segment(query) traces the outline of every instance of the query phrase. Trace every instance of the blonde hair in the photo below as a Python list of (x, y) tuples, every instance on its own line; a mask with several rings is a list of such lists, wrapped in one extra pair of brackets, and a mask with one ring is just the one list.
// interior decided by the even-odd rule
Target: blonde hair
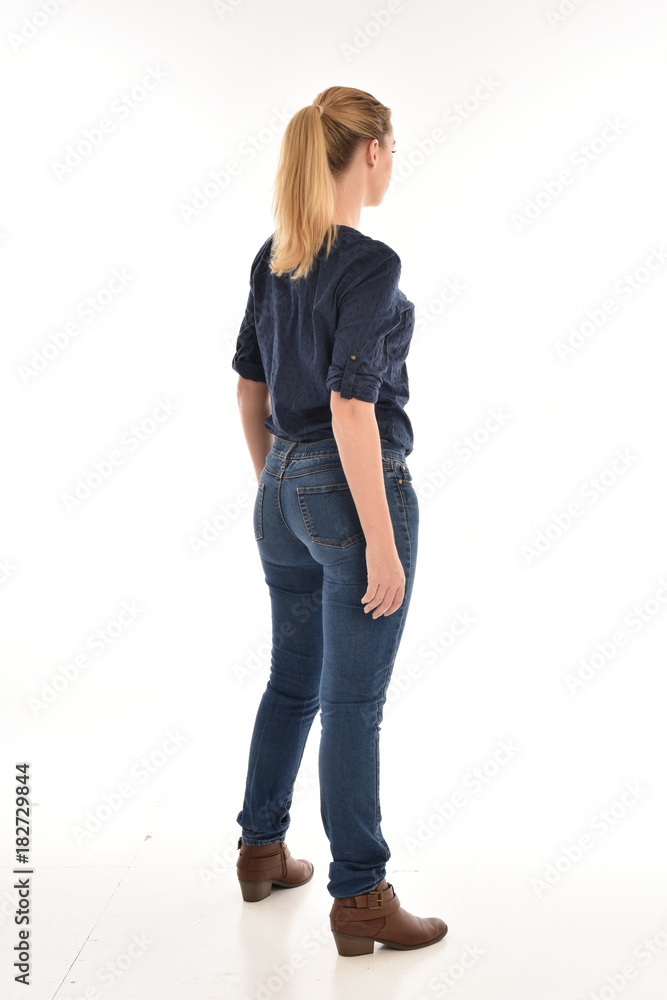
[(365, 91), (350, 87), (332, 86), (320, 92), (313, 103), (297, 111), (287, 124), (282, 140), (272, 202), (273, 212), (276, 224), (269, 267), (274, 275), (290, 272), (290, 278), (294, 280), (309, 273), (316, 255), (326, 237), (328, 254), (339, 229), (332, 219), (334, 212), (334, 178), (348, 167), (360, 142), (376, 138), (381, 148), (385, 149), (385, 138), (391, 130), (391, 110)]

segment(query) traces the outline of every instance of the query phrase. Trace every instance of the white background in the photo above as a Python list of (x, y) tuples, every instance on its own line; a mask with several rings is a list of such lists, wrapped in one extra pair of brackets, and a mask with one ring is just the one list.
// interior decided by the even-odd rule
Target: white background
[[(110, 998), (420, 997), (663, 1000), (667, 977), (665, 659), (667, 624), (665, 276), (667, 272), (665, 7), (656, 0), (557, 2), (405, 2), (389, 6), (248, 0), (220, 5), (182, 0), (46, 0), (5, 4), (0, 15), (3, 156), (0, 198), (2, 483), (0, 592), (2, 685), (0, 992), (9, 998), (28, 995), (14, 982), (13, 765), (30, 761), (33, 846), (31, 999)], [(410, 954), (381, 948), (366, 959), (339, 959), (328, 928), (328, 847), (319, 816), (316, 718), (294, 799), (288, 844), (317, 868), (309, 887), (244, 907), (235, 881), (236, 841), (251, 728), (269, 668), (270, 604), (251, 527), (256, 481), (239, 420), (231, 359), (247, 296), (250, 262), (273, 228), (270, 201), (284, 123), (327, 85), (360, 86), (391, 107), (397, 147), (392, 184), (381, 206), (362, 212), (360, 230), (394, 247), (403, 261), (401, 287), (416, 306), (417, 324), (408, 361), (415, 446), (408, 461), (420, 499), (420, 540), (415, 586), (382, 728), (383, 831), (392, 850), (387, 876), (411, 912), (443, 916), (451, 929), (442, 943)]]

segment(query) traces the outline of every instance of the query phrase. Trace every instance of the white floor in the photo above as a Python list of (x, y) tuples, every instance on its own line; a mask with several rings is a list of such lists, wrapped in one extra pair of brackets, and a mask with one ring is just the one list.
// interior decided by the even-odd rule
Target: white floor
[[(410, 953), (376, 946), (373, 956), (339, 958), (327, 923), (331, 900), (327, 890), (328, 848), (307, 791), (299, 808), (299, 831), (290, 839), (295, 856), (308, 856), (317, 867), (313, 881), (298, 890), (274, 890), (270, 897), (256, 904), (243, 903), (237, 884), (235, 866), (237, 830), (226, 821), (226, 834), (212, 852), (205, 837), (197, 838), (197, 814), (188, 814), (178, 796), (151, 802), (149, 810), (120, 810), (108, 833), (98, 831), (87, 846), (73, 847), (64, 834), (74, 803), (35, 806), (35, 827), (54, 831), (49, 852), (40, 847), (43, 863), (36, 865), (31, 903), (34, 923), (31, 991), (13, 983), (11, 948), (15, 942), (11, 869), (3, 868), (0, 904), (3, 1000), (29, 996), (33, 1000), (242, 1000), (333, 998), (422, 998), (452, 996), (465, 1000), (584, 1000), (623, 997), (663, 1000), (667, 992), (667, 917), (664, 870), (652, 870), (638, 857), (636, 867), (617, 868), (612, 847), (602, 845), (575, 865), (539, 898), (531, 883), (535, 866), (518, 852), (513, 859), (462, 864), (443, 854), (444, 843), (456, 843), (457, 827), (424, 849), (427, 853), (404, 869), (389, 866), (388, 875), (405, 907), (418, 914), (443, 916), (451, 929), (440, 944)], [(208, 803), (207, 830), (218, 805)], [(407, 857), (397, 842), (398, 854), (404, 864)]]
[[(11, 316), (0, 366), (0, 407), (7, 429), (0, 438), (0, 732), (0, 1000), (617, 1000), (667, 1000), (667, 548), (665, 264), (665, 3), (658, 0), (342, 4), (313, 4), (23, 0), (0, 7), (5, 54), (0, 135), (11, 134), (0, 212), (2, 307)], [(372, 957), (340, 958), (329, 930), (328, 846), (319, 816), (316, 721), (291, 812), (290, 851), (316, 864), (310, 884), (244, 905), (235, 878), (238, 825), (252, 725), (271, 662), (271, 602), (254, 538), (253, 507), (257, 485), (240, 421), (231, 361), (246, 304), (252, 259), (270, 231), (270, 197), (285, 120), (332, 83), (365, 85), (394, 109), (398, 152), (386, 204), (361, 213), (360, 232), (395, 247), (403, 263), (401, 287), (416, 306), (417, 323), (408, 361), (414, 444), (409, 460), (421, 512), (415, 587), (390, 686), (382, 734), (382, 829), (392, 851), (387, 873), (406, 909), (445, 918), (451, 929), (441, 943), (412, 953), (377, 947)], [(31, 986), (15, 984), (14, 787), (11, 767), (30, 763)], [(130, 796), (82, 839), (76, 830), (123, 786)], [(309, 620), (308, 606), (297, 599), (281, 628)], [(146, 76), (156, 68), (166, 77), (153, 91)], [(132, 280), (116, 297), (118, 268)], [(163, 751), (173, 729), (186, 741)]]

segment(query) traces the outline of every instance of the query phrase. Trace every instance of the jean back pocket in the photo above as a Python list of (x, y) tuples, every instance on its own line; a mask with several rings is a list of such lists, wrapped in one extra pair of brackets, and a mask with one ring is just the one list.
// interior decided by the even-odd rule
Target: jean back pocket
[(306, 487), (302, 486), (297, 488), (298, 502), (307, 532), (313, 543), (343, 548), (353, 544), (364, 538), (363, 532), (349, 484), (344, 483)]

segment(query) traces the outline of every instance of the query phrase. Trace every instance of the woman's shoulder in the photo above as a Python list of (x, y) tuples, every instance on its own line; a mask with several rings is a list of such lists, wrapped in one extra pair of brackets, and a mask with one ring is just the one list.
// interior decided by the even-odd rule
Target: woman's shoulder
[(268, 263), (270, 255), (274, 233), (272, 233), (262, 244), (256, 253), (252, 262), (250, 270), (251, 272), (251, 277), (255, 275), (256, 270), (262, 265)]
[[(356, 230), (352, 231), (358, 238), (356, 241), (360, 256), (380, 261), (395, 256), (400, 260), (398, 253), (390, 245), (383, 241)], [(350, 232), (349, 227), (345, 227), (345, 231)]]
[(379, 281), (391, 287), (397, 284), (401, 273), (401, 259), (397, 252), (384, 241), (359, 233), (359, 238), (354, 240), (353, 246), (348, 245), (344, 255), (342, 280), (339, 290), (356, 287), (372, 276), (375, 281)]

